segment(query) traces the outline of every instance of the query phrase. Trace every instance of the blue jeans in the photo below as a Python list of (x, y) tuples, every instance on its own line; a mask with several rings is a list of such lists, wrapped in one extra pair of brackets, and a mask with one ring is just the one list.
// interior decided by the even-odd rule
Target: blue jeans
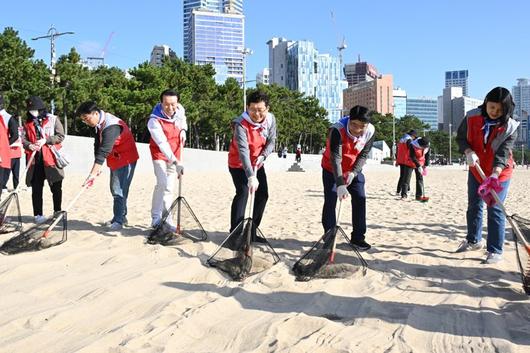
[(113, 199), (113, 217), (111, 222), (115, 222), (123, 225), (125, 219), (127, 214), (127, 200), (129, 189), (134, 173), (136, 162), (135, 162), (110, 172), (110, 188)]
[[(482, 239), (482, 223), (484, 202), (478, 194), (478, 189), (480, 184), (470, 171), (468, 177), (468, 206), (466, 214), (467, 224), (467, 238), (468, 242), (475, 243)], [(492, 207), (487, 207), (487, 252), (501, 254), (503, 251), (503, 244), (505, 237), (505, 226), (506, 218), (500, 206), (497, 204)], [(502, 191), (498, 193), (500, 200), (504, 202), (508, 191), (510, 180), (499, 183), (504, 187)]]
[[(352, 240), (364, 240), (367, 228), (366, 225), (366, 205), (365, 182), (365, 176), (360, 172), (353, 180), (347, 189), (351, 197), (352, 215), (352, 224), (353, 230), (351, 234), (352, 236)], [(336, 215), (335, 211), (337, 200), (337, 194), (334, 175), (323, 168), (322, 176), (324, 191), (324, 204), (322, 214), (322, 224), (325, 232), (336, 226)]]

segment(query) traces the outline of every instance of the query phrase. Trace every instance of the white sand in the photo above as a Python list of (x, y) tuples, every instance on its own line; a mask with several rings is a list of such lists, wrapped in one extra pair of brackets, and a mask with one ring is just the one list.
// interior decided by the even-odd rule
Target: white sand
[[(295, 156), (283, 161), (273, 154), (266, 163), (270, 196), (261, 229), (279, 253), (281, 260), (277, 265), (240, 283), (231, 281), (216, 270), (202, 265), (227, 233), (229, 222), (229, 209), (234, 190), (226, 165), (226, 152), (185, 150), (184, 195), (210, 236), (210, 241), (168, 248), (145, 244), (154, 179), (147, 146), (141, 145), (141, 156), (129, 199), (129, 226), (117, 237), (105, 232), (101, 224), (111, 218), (112, 201), (108, 185), (108, 169), (69, 213), (69, 240), (62, 245), (37, 252), (0, 257), (0, 352), (312, 352), (530, 352), (530, 302), (522, 291), (513, 244), (507, 240), (505, 247), (505, 261), (497, 265), (482, 265), (483, 251), (457, 254), (453, 252), (465, 236), (466, 174), (461, 167), (430, 168), (425, 187), (432, 200), (426, 204), (398, 201), (388, 193), (394, 191), (399, 169), (388, 166), (366, 166), (369, 241), (373, 249), (363, 255), (371, 267), (366, 276), (357, 275), (352, 278), (296, 282), (290, 268), (303, 251), (321, 235), (321, 209), (323, 201), (319, 156), (303, 156), (304, 173), (286, 173)], [(67, 137), (66, 146), (74, 159), (64, 182), (64, 207), (79, 190), (92, 162), (92, 140), (83, 138)], [(530, 171), (519, 169), (514, 175), (507, 204), (509, 210), (530, 218), (527, 196), (530, 188)], [(30, 191), (20, 194), (25, 222), (32, 220)], [(351, 231), (350, 209), (347, 205), (344, 215), (346, 233)], [(45, 209), (51, 212), (51, 195), (46, 188)]]

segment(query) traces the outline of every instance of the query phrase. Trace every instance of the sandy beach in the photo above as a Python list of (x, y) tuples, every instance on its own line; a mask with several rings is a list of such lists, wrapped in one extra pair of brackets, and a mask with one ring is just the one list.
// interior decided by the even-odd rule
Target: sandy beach
[[(128, 205), (129, 226), (118, 235), (108, 233), (102, 224), (112, 218), (112, 199), (110, 194), (108, 168), (82, 196), (68, 214), (68, 241), (62, 245), (35, 252), (0, 257), (0, 353), (51, 352), (118, 353), (143, 352), (530, 352), (530, 301), (522, 289), (511, 232), (507, 230), (504, 261), (495, 265), (483, 265), (484, 252), (453, 253), (466, 235), (465, 212), (467, 204), (466, 173), (463, 166), (431, 167), (425, 181), (429, 202), (401, 201), (392, 196), (399, 176), (399, 169), (385, 164), (365, 166), (367, 200), (367, 240), (374, 247), (363, 254), (369, 266), (366, 276), (356, 275), (346, 279), (318, 279), (307, 282), (296, 282), (291, 270), (293, 263), (322, 235), (321, 212), (323, 201), (320, 156), (302, 156), (303, 172), (286, 172), (295, 159), (293, 153), (283, 160), (272, 154), (266, 162), (270, 195), (261, 228), (282, 259), (278, 264), (241, 282), (233, 282), (225, 275), (203, 264), (227, 235), (234, 188), (226, 165), (227, 153), (186, 149), (184, 155), (183, 194), (209, 235), (210, 240), (173, 247), (146, 244), (150, 221), (151, 197), (155, 180), (147, 145), (139, 145), (140, 159), (131, 188)], [(92, 139), (68, 136), (64, 144), (72, 159), (63, 184), (63, 208), (76, 195), (93, 162)], [(506, 205), (509, 211), (530, 219), (530, 206), (527, 195), (530, 188), (530, 170), (519, 168), (514, 173)], [(22, 211), (26, 225), (32, 225), (31, 190), (20, 193)], [(343, 226), (348, 235), (351, 230), (350, 205), (345, 205)], [(44, 207), (51, 214), (51, 194), (45, 186)], [(0, 243), (9, 238), (5, 235), (0, 235)]]

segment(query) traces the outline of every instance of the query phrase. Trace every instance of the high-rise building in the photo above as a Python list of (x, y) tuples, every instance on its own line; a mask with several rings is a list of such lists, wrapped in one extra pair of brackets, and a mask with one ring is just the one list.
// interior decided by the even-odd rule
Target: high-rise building
[(448, 87), (443, 90), (443, 95), (442, 99), (443, 105), (442, 109), (443, 117), (443, 130), (447, 132), (451, 131), (454, 134), (468, 111), (476, 108), (483, 103), (483, 100), (468, 97), (463, 95), (463, 87)]
[(186, 61), (190, 61), (191, 53), (191, 36), (190, 27), (192, 12), (195, 9), (220, 13), (224, 13), (243, 14), (243, 0), (183, 0), (183, 57)]
[(517, 140), (526, 144), (530, 144), (529, 133), (528, 118), (530, 111), (530, 85), (528, 79), (521, 78), (517, 80), (517, 85), (512, 87), (512, 93), (515, 104), (515, 109), (514, 113), (516, 120), (520, 121), (520, 129)]
[(370, 64), (366, 62), (361, 62), (360, 59), (358, 63), (352, 64), (346, 64), (344, 67), (344, 74), (348, 83), (348, 87), (362, 82), (371, 81), (378, 77), (379, 75), (375, 66)]
[(349, 87), (343, 90), (343, 98), (344, 110), (347, 111), (356, 105), (361, 105), (366, 107), (371, 111), (375, 111), (381, 114), (394, 113), (393, 90), (393, 79), (392, 75), (381, 75), (372, 80), (359, 83)]
[(269, 85), (270, 81), (270, 73), (269, 68), (265, 68), (256, 74), (256, 83), (259, 84)]
[(398, 88), (393, 89), (393, 95), (394, 113), (393, 113), (396, 118), (401, 118), (407, 114), (407, 95), (406, 91), (398, 87)]
[(461, 70), (457, 71), (445, 71), (445, 88), (452, 87), (462, 87), (464, 96), (468, 96), (468, 70)]
[(211, 64), (214, 68), (216, 72), (215, 77), (216, 82), (222, 84), (227, 78), (232, 77), (242, 83), (243, 79), (243, 74), (244, 56), (243, 52), (244, 46), (244, 16), (239, 14), (211, 12), (193, 9), (190, 24), (190, 33), (191, 31), (189, 59), (192, 63), (201, 65), (206, 64)]
[(438, 98), (417, 97), (419, 98), (407, 98), (407, 106), (406, 115), (414, 115), (424, 123), (429, 125), (429, 130), (438, 130)]
[(162, 66), (163, 60), (165, 57), (176, 58), (176, 53), (167, 45), (155, 45), (152, 50), (150, 58), (150, 64), (156, 66)]
[(267, 42), (269, 46), (269, 59), (270, 83), (279, 85), (317, 98), (321, 106), (327, 110), (329, 121), (336, 122), (342, 116), (342, 89), (347, 86), (347, 82), (342, 80), (340, 76), (340, 58), (326, 54), (320, 54), (311, 41), (289, 41), (283, 38), (273, 38)]

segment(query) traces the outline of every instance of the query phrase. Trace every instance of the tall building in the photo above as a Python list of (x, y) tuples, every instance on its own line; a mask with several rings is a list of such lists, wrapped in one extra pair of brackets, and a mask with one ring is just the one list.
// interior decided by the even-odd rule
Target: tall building
[(530, 85), (528, 79), (521, 78), (517, 80), (517, 85), (512, 87), (512, 94), (514, 99), (515, 105), (515, 117), (520, 123), (520, 129), (517, 140), (526, 144), (530, 144), (529, 133), (528, 118), (530, 111)]
[(155, 45), (152, 50), (150, 58), (150, 64), (156, 66), (162, 66), (163, 60), (165, 57), (176, 58), (176, 53), (167, 45)]
[(347, 82), (342, 80), (340, 76), (340, 58), (326, 54), (320, 54), (311, 41), (289, 41), (283, 38), (273, 38), (267, 42), (269, 49), (269, 59), (270, 83), (279, 85), (317, 98), (321, 106), (327, 110), (329, 121), (336, 122), (342, 116), (342, 89), (347, 86)]
[(407, 98), (407, 106), (406, 115), (413, 115), (420, 119), (424, 123), (429, 124), (429, 130), (433, 131), (438, 130), (438, 98), (417, 97), (419, 98)]
[(452, 87), (462, 87), (464, 96), (468, 96), (468, 70), (461, 70), (457, 71), (445, 71), (445, 88)]
[(243, 0), (183, 0), (183, 56), (186, 61), (190, 61), (191, 53), (191, 37), (190, 26), (192, 13), (194, 9), (203, 9), (201, 10), (222, 13), (226, 13), (243, 14)]
[(211, 64), (214, 68), (216, 72), (215, 78), (216, 82), (220, 84), (224, 83), (227, 78), (232, 77), (242, 83), (243, 79), (243, 73), (244, 57), (243, 53), (244, 45), (244, 16), (239, 14), (227, 13), (220, 13), (193, 9), (190, 24), (190, 31), (191, 35), (190, 39), (189, 62), (200, 65), (207, 64)]
[(393, 89), (394, 116), (397, 118), (401, 118), (407, 114), (407, 95), (406, 91), (398, 87), (398, 88)]
[(256, 74), (256, 84), (260, 84), (269, 85), (270, 81), (270, 73), (269, 68), (265, 68)]
[(362, 82), (371, 81), (379, 76), (376, 67), (366, 62), (361, 62), (360, 59), (357, 63), (353, 64), (346, 64), (344, 67), (344, 74), (346, 79), (348, 83), (348, 88), (354, 85)]
[(362, 105), (366, 107), (371, 111), (375, 111), (381, 114), (394, 113), (393, 90), (393, 79), (392, 75), (381, 75), (372, 80), (359, 83), (349, 87), (343, 90), (343, 98), (344, 110), (347, 111), (356, 105)]
[(454, 134), (467, 112), (476, 108), (483, 103), (483, 100), (468, 97), (463, 95), (463, 87), (448, 87), (443, 90), (442, 102), (443, 106), (442, 108), (443, 118), (443, 131), (449, 132), (450, 131)]

